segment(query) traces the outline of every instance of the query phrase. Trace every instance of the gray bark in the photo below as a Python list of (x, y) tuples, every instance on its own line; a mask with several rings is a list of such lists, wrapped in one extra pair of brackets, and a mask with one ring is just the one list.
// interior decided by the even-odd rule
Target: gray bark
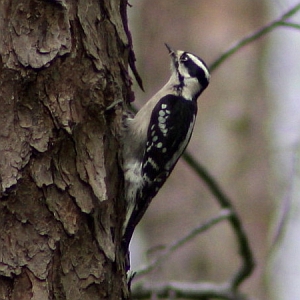
[(120, 122), (120, 113), (114, 109), (106, 113), (105, 108), (118, 100), (127, 99), (130, 83), (126, 72), (130, 43), (126, 29), (126, 2), (122, 0), (65, 0), (59, 1), (17, 0), (4, 0), (0, 4), (0, 192), (0, 299), (73, 299), (127, 299), (128, 293), (124, 263), (124, 256), (120, 248), (121, 239), (120, 234), (123, 215), (122, 188), (122, 177), (118, 165), (118, 148), (117, 129)]

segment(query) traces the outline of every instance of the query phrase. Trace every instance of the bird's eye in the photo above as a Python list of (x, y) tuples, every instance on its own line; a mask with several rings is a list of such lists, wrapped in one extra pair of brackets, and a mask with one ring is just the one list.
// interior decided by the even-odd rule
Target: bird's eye
[(183, 54), (180, 59), (182, 62), (188, 61), (189, 59), (189, 57), (185, 54)]

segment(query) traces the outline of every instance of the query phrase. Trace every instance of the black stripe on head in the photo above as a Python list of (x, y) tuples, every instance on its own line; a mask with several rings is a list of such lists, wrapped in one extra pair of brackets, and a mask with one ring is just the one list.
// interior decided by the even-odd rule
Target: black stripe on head
[(185, 52), (181, 55), (180, 60), (180, 62), (185, 66), (188, 71), (190, 76), (193, 77), (197, 78), (202, 88), (204, 89), (208, 86), (209, 82), (209, 77), (208, 68), (204, 61), (200, 58), (195, 55)]

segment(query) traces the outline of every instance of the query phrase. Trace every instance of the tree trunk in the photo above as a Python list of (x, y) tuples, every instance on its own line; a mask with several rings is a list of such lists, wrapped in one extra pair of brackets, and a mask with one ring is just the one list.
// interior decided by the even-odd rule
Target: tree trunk
[(123, 182), (117, 159), (119, 146), (117, 136), (121, 115), (118, 109), (105, 110), (108, 106), (121, 100), (127, 101), (130, 84), (126, 71), (130, 44), (126, 28), (126, 0), (120, 0), (5, 0), (0, 2), (0, 194), (0, 299), (37, 299), (125, 299), (129, 298), (124, 265), (124, 256), (120, 247), (124, 205), (122, 197)]

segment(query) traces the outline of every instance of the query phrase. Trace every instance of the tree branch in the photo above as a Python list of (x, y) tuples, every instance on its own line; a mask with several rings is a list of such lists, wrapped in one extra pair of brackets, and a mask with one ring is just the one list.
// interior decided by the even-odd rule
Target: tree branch
[(200, 178), (204, 181), (223, 209), (228, 209), (232, 212), (228, 219), (231, 226), (237, 238), (239, 245), (239, 252), (242, 259), (243, 263), (241, 267), (235, 275), (232, 280), (232, 287), (237, 288), (240, 283), (247, 277), (251, 274), (254, 266), (254, 261), (251, 249), (245, 232), (243, 228), (240, 220), (236, 212), (229, 199), (221, 188), (215, 180), (204, 167), (200, 165), (190, 153), (186, 151), (184, 155), (184, 159)]
[(290, 28), (298, 29), (299, 31), (300, 27), (300, 24), (298, 24), (290, 22), (280, 22), (279, 25), (287, 27), (292, 27)]
[(182, 238), (178, 240), (175, 242), (165, 250), (163, 254), (162, 254), (158, 257), (150, 264), (142, 269), (136, 272), (135, 279), (137, 279), (142, 276), (147, 274), (153, 270), (161, 264), (161, 263), (166, 261), (174, 251), (181, 247), (201, 233), (209, 229), (213, 226), (224, 220), (229, 218), (231, 215), (231, 211), (228, 209), (224, 209), (220, 211), (218, 215), (201, 224), (197, 227), (192, 229), (189, 233)]
[(134, 298), (143, 299), (148, 299), (152, 296), (159, 298), (169, 298), (173, 299), (177, 298), (194, 299), (211, 299), (242, 300), (249, 300), (251, 299), (242, 294), (236, 291), (232, 290), (231, 286), (224, 284), (215, 284), (207, 282), (196, 283), (168, 282), (170, 283), (165, 283), (147, 286), (143, 285), (136, 286), (132, 294)]
[(262, 27), (258, 30), (254, 32), (240, 40), (226, 51), (217, 59), (209, 66), (211, 72), (215, 70), (218, 67), (227, 59), (235, 53), (240, 49), (245, 46), (270, 32), (271, 31), (280, 26), (288, 26), (293, 27), (299, 29), (299, 25), (291, 23), (285, 22), (284, 21), (293, 15), (300, 10), (300, 4), (298, 4), (289, 10), (279, 18)]

